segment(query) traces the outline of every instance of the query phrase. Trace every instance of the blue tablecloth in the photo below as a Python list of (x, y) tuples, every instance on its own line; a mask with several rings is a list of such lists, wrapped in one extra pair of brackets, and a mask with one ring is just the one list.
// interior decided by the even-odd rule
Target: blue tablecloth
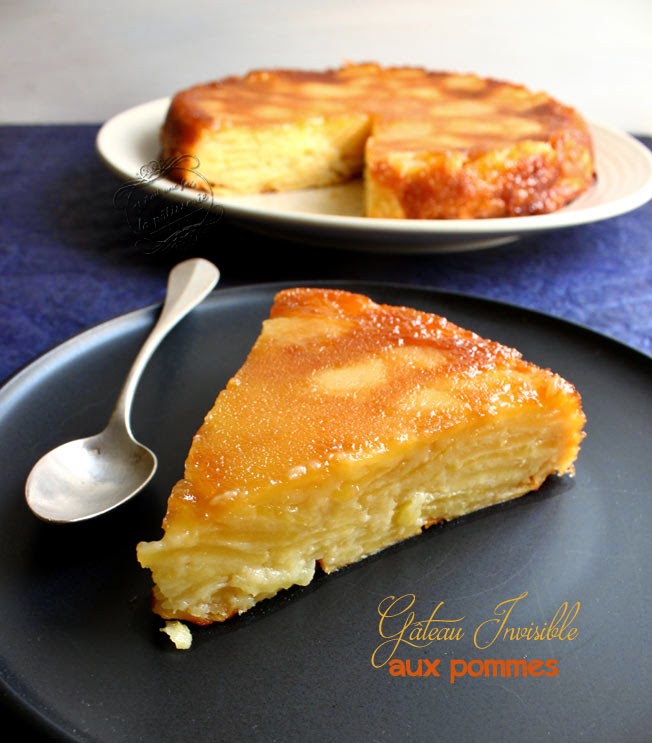
[[(94, 147), (98, 126), (89, 125), (0, 126), (0, 349), (0, 381), (5, 379), (46, 350), (89, 327), (114, 316), (162, 300), (170, 266), (190, 255), (182, 246), (151, 252), (138, 245), (132, 228), (114, 197), (122, 182), (101, 163)], [(419, 255), (375, 254), (305, 246), (250, 234), (221, 219), (203, 229), (191, 252), (212, 259), (222, 271), (221, 287), (280, 280), (302, 282), (319, 279), (359, 279), (408, 283), (494, 299), (534, 309), (587, 326), (652, 356), (652, 201), (632, 212), (601, 222), (528, 237), (506, 246), (461, 253)], [(652, 138), (640, 138), (651, 148)]]

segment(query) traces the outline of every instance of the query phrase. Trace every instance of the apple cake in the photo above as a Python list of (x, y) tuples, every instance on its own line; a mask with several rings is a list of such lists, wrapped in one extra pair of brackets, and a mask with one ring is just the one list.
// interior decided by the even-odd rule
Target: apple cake
[(254, 71), (182, 90), (172, 97), (161, 131), (161, 159), (167, 163), (183, 163), (185, 167), (169, 168), (170, 177), (192, 187), (223, 195), (250, 194), (329, 186), (362, 176), (366, 217), (405, 219), (469, 219), (543, 214), (557, 210), (585, 192), (595, 179), (593, 147), (589, 126), (577, 111), (542, 92), (534, 92), (521, 85), (470, 74), (429, 71), (416, 67), (383, 67), (373, 62), (320, 71), (282, 69)]
[(512, 499), (539, 488), (547, 476), (573, 474), (586, 421), (577, 389), (559, 375), (525, 361), (517, 350), (484, 338), (440, 316), (405, 307), (380, 304), (363, 295), (339, 290), (298, 287), (280, 291), (246, 360), (219, 395), (193, 439), (182, 478), (171, 490), (160, 541), (142, 542), (137, 547), (138, 561), (153, 574), (154, 611), (163, 618), (202, 624), (223, 621), (292, 586), (309, 584), (318, 568), (329, 573), (419, 534), (424, 528)]

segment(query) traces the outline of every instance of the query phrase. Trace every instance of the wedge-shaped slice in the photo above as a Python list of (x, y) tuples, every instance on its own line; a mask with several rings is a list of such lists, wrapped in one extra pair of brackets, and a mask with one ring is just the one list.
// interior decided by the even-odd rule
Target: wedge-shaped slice
[(419, 533), (424, 527), (517, 497), (539, 487), (550, 474), (572, 474), (586, 422), (577, 390), (562, 377), (524, 361), (518, 351), (480, 337), (438, 316), (403, 307), (380, 305), (365, 296), (336, 290), (297, 288), (280, 292), (246, 361), (220, 394), (193, 441), (182, 478), (170, 495), (162, 540), (138, 544), (139, 563), (153, 572), (155, 611), (162, 616), (203, 624), (227, 619), (286, 588), (311, 582), (318, 564), (328, 573)]

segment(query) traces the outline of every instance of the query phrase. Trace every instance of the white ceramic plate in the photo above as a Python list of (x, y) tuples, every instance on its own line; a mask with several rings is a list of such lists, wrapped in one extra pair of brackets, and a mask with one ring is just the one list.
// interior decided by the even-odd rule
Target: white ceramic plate
[(597, 183), (586, 193), (569, 206), (552, 214), (477, 220), (398, 220), (367, 218), (362, 215), (362, 189), (359, 181), (336, 187), (238, 197), (222, 197), (179, 186), (147, 166), (157, 162), (159, 131), (169, 104), (167, 97), (138, 105), (113, 117), (102, 126), (97, 137), (97, 151), (107, 166), (133, 186), (146, 188), (170, 199), (215, 211), (251, 230), (299, 242), (379, 252), (444, 252), (495, 246), (517, 239), (523, 235), (590, 223), (620, 215), (639, 207), (652, 198), (652, 154), (645, 146), (629, 134), (602, 125), (590, 124), (594, 139), (598, 178)]

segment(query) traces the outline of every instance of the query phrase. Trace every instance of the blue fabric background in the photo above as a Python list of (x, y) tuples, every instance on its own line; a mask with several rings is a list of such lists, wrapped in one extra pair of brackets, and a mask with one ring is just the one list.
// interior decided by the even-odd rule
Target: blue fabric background
[[(191, 249), (183, 245), (153, 252), (140, 247), (124, 213), (113, 201), (122, 182), (104, 167), (94, 149), (98, 125), (0, 126), (0, 381), (4, 379), (53, 346), (102, 321), (131, 310), (163, 300), (169, 267), (190, 255), (205, 255), (218, 265), (222, 274), (221, 287), (280, 280), (355, 279), (402, 282), (495, 299), (538, 310), (587, 326), (652, 355), (652, 202), (626, 215), (594, 224), (526, 238), (502, 247), (455, 254), (421, 255), (377, 255), (296, 245), (251, 235), (220, 219), (202, 229)], [(651, 148), (652, 138), (640, 138)]]

